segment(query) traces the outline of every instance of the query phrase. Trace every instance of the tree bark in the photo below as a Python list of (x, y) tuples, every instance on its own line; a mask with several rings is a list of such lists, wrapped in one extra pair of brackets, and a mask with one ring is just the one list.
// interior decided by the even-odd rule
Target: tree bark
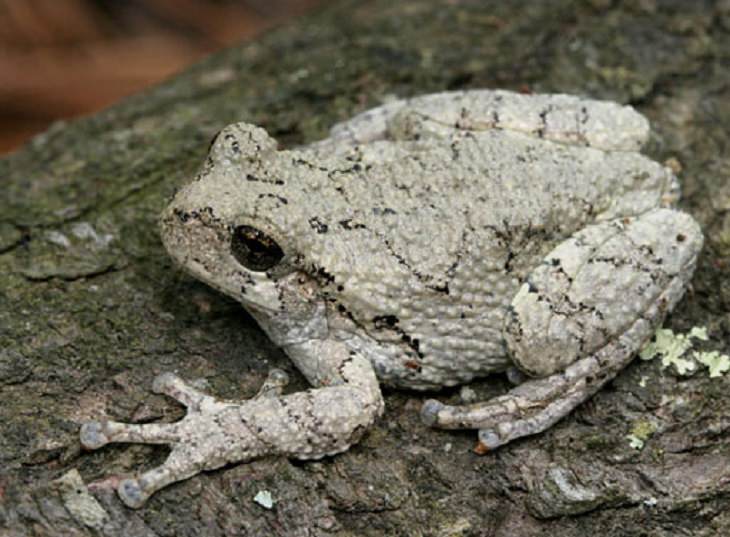
[[(711, 379), (705, 370), (684, 378), (652, 361), (635, 361), (606, 389), (546, 433), (516, 442), (482, 457), (473, 454), (476, 433), (429, 430), (418, 419), (424, 394), (387, 392), (385, 415), (358, 446), (335, 457), (305, 464), (272, 457), (203, 474), (158, 492), (141, 511), (126, 509), (113, 493), (114, 477), (158, 465), (166, 454), (164, 448), (114, 445), (93, 453), (79, 451), (78, 428), (83, 421), (104, 416), (121, 421), (176, 420), (183, 410), (148, 390), (156, 373), (174, 371), (220, 397), (251, 398), (273, 365), (289, 370), (299, 390), (306, 384), (237, 304), (179, 272), (164, 253), (155, 220), (171, 194), (193, 176), (213, 135), (228, 123), (243, 120), (262, 126), (286, 147), (325, 137), (329, 125), (390, 98), (461, 88), (502, 88), (535, 92), (566, 92), (630, 103), (651, 119), (654, 131), (648, 154), (682, 169), (683, 208), (701, 223), (707, 238), (692, 288), (666, 323), (677, 332), (705, 326), (710, 337), (701, 348), (730, 352), (730, 1), (673, 1), (552, 0), (544, 2), (401, 0), (346, 0), (252, 42), (220, 53), (166, 83), (89, 118), (57, 124), (0, 163), (3, 192), (0, 223), (0, 535), (410, 535), (439, 536), (730, 535), (730, 375)], [(481, 399), (503, 392), (508, 383), (500, 377), (471, 385)], [(269, 491), (275, 503), (269, 510), (252, 500), (261, 491)], [(627, 435), (640, 433), (645, 441), (642, 449), (631, 448)], [(458, 389), (437, 394), (444, 401), (458, 402)]]

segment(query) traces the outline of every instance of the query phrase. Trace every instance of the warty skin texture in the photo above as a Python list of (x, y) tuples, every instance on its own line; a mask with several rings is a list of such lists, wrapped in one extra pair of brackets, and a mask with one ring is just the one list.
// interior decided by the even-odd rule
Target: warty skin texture
[[(258, 127), (238, 122), (219, 133), (197, 178), (179, 192), (162, 217), (162, 239), (171, 256), (191, 274), (241, 302), (271, 338), (283, 348), (314, 388), (304, 393), (280, 396), (281, 387), (245, 403), (220, 403), (185, 386), (178, 378), (157, 382), (158, 391), (201, 402), (176, 427), (174, 450), (164, 467), (124, 482), (119, 493), (129, 506), (138, 506), (162, 486), (210, 468), (272, 452), (307, 459), (346, 450), (383, 411), (379, 382), (411, 389), (433, 389), (516, 367), (531, 378), (500, 398), (467, 407), (450, 407), (428, 400), (423, 409), (424, 420), (435, 427), (479, 429), (481, 449), (494, 448), (516, 438), (544, 430), (596, 391), (624, 367), (681, 296), (689, 282), (703, 237), (693, 218), (670, 208), (679, 195), (673, 172), (637, 152), (649, 134), (648, 122), (630, 107), (560, 95), (526, 95), (487, 90), (430, 95), (386, 104), (335, 127), (329, 138), (305, 148), (277, 152), (276, 142)], [(141, 434), (132, 426), (107, 422), (90, 424), (81, 432), (84, 445), (95, 448), (112, 441), (154, 441), (163, 433)], [(196, 437), (214, 421), (216, 430)]]

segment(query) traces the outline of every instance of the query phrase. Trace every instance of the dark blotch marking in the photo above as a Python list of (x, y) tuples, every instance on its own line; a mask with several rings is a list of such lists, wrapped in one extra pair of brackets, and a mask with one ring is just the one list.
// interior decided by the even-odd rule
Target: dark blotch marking
[(281, 196), (271, 193), (260, 193), (258, 196), (259, 199), (266, 198), (272, 198), (278, 200), (281, 204), (286, 205), (288, 204), (288, 200), (285, 198)]
[(286, 183), (282, 180), (278, 179), (268, 179), (260, 178), (248, 173), (245, 177), (246, 180), (252, 182), (259, 182), (277, 185), (283, 185)]
[(336, 277), (327, 271), (322, 267), (316, 267), (316, 270), (314, 271), (315, 275), (319, 277), (326, 284), (330, 284), (334, 282)]
[(506, 260), (504, 264), (504, 270), (508, 273), (512, 271), (512, 267), (511, 264), (514, 259), (516, 256), (516, 254), (510, 250), (509, 252), (508, 250), (508, 255)]
[(392, 215), (393, 215), (397, 214), (395, 210), (391, 208), (387, 207), (381, 208), (375, 207), (373, 208), (372, 209), (372, 213), (377, 216)]
[(347, 219), (339, 222), (339, 224), (342, 228), (346, 230), (361, 229), (366, 229), (366, 226), (362, 224), (358, 223), (352, 223), (352, 219)]
[(379, 316), (375, 316), (372, 320), (375, 326), (375, 328), (380, 329), (387, 327), (388, 328), (394, 328), (399, 323), (399, 319), (394, 315), (383, 315)]
[(308, 220), (309, 225), (318, 233), (321, 234), (327, 233), (328, 229), (328, 225), (320, 220), (316, 215)]
[(427, 286), (431, 289), (437, 292), (442, 293), (449, 295), (450, 292), (448, 283), (444, 283), (444, 284), (437, 286)]

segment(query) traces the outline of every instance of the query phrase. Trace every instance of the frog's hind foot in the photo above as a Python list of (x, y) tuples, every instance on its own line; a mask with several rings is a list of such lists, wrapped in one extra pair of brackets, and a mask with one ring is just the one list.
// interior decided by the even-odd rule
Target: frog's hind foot
[[(425, 401), (421, 414), (424, 422), (433, 427), (449, 429), (478, 429), (479, 442), (474, 450), (480, 455), (518, 438), (542, 432), (567, 415), (577, 406), (596, 392), (632, 359), (632, 353), (618, 358), (599, 353), (575, 362), (564, 371), (545, 378), (528, 380), (506, 394), (484, 402), (461, 406), (446, 405), (434, 400)], [(647, 330), (643, 327), (636, 327), (635, 334), (626, 337), (636, 337)]]

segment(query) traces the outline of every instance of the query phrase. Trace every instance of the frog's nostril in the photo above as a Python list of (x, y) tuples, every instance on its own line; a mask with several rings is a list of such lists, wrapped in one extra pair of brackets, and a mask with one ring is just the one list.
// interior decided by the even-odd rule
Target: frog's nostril
[(274, 267), (283, 258), (284, 254), (279, 245), (270, 237), (261, 231), (251, 226), (243, 225), (234, 229), (231, 240), (231, 252), (235, 259), (246, 268), (253, 271), (262, 272)]
[(685, 255), (694, 258), (699, 252), (703, 244), (703, 235), (698, 223), (689, 215), (685, 213), (675, 212), (676, 216), (676, 221), (674, 227), (674, 241), (680, 252), (685, 252)]

